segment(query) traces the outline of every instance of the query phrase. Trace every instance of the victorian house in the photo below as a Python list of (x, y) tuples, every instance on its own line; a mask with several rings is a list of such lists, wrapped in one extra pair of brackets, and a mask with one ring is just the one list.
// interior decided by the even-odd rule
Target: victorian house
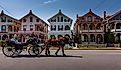
[(12, 37), (15, 33), (19, 33), (17, 32), (21, 29), (20, 25), (21, 27), (21, 23), (19, 22), (20, 21), (4, 13), (3, 9), (0, 14), (0, 40), (5, 40), (7, 37), (8, 39), (12, 38)]
[(59, 35), (63, 36), (67, 35), (71, 37), (71, 28), (72, 22), (73, 20), (64, 14), (63, 14), (61, 10), (59, 10), (59, 12), (50, 18), (49, 17), (48, 22), (50, 23), (50, 27), (49, 36), (50, 39), (50, 36), (54, 35), (56, 37), (60, 36)]
[(109, 18), (106, 19), (107, 27), (108, 28), (109, 28), (111, 33), (114, 35), (115, 41), (115, 42), (120, 43), (121, 41), (121, 10), (112, 15), (107, 17)]
[(44, 42), (48, 37), (48, 24), (40, 18), (34, 14), (33, 13), (31, 9), (28, 14), (24, 16), (20, 19), (21, 25), (21, 30), (19, 31), (18, 32), (20, 36), (21, 41), (20, 39), (20, 41), (25, 42), (25, 40), (26, 36), (31, 35), (33, 32), (40, 40), (41, 38), (41, 42)]
[(94, 13), (94, 11), (93, 13), (91, 9), (90, 8), (89, 13), (88, 11), (85, 15), (81, 16), (78, 16), (77, 14), (77, 18), (74, 26), (75, 34), (75, 35), (80, 37), (82, 45), (83, 44), (94, 44), (99, 43), (101, 43), (99, 44), (104, 43), (104, 24), (102, 23), (103, 19), (104, 18), (102, 18)]

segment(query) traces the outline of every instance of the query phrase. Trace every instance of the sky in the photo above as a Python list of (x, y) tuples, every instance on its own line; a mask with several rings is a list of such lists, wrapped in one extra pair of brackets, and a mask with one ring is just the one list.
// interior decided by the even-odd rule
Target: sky
[(81, 16), (85, 14), (90, 10), (88, 9), (92, 9), (93, 12), (100, 16), (103, 16), (103, 12), (106, 11), (107, 11), (107, 15), (111, 15), (120, 10), (121, 8), (121, 0), (0, 0), (0, 11), (3, 10), (5, 11), (5, 13), (15, 18), (19, 19), (25, 15), (30, 11), (28, 10), (32, 10), (34, 14), (38, 16), (42, 19), (48, 23), (47, 20), (48, 19), (57, 13), (59, 9), (61, 9), (63, 13), (73, 19), (73, 23), (74, 23), (76, 19), (76, 17), (77, 13), (80, 17)]

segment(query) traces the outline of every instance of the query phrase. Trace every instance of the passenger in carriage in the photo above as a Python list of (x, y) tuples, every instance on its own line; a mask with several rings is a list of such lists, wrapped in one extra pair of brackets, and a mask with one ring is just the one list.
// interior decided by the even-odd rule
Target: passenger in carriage
[(22, 46), (26, 45), (24, 46), (28, 45), (26, 43), (22, 43), (18, 41), (18, 37), (17, 34), (14, 34), (13, 38), (10, 39), (10, 43), (14, 45), (15, 45), (15, 47)]
[(18, 38), (17, 34), (13, 34), (15, 35), (9, 40), (14, 44), (21, 44), (21, 42), (18, 42)]

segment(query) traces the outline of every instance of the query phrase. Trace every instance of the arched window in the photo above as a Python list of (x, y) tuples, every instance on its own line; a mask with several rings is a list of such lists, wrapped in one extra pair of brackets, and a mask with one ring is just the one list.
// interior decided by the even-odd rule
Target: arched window
[(101, 24), (97, 24), (96, 29), (101, 29)]
[(10, 24), (8, 27), (8, 31), (12, 31), (12, 26)]
[(70, 30), (70, 28), (67, 24), (65, 27), (65, 30)]
[(85, 34), (83, 35), (84, 39), (83, 41), (85, 42), (88, 42), (88, 36)]
[(95, 42), (95, 37), (92, 33), (90, 36), (91, 41), (90, 39), (91, 42)]
[(89, 15), (87, 19), (90, 23), (92, 21), (92, 17), (90, 16)]
[(92, 30), (93, 26), (92, 28), (92, 25), (89, 25), (89, 30)]
[(101, 34), (98, 34), (97, 37), (97, 43), (99, 43), (103, 42), (103, 38)]
[(1, 31), (4, 32), (6, 31), (6, 25), (2, 25), (1, 27)]

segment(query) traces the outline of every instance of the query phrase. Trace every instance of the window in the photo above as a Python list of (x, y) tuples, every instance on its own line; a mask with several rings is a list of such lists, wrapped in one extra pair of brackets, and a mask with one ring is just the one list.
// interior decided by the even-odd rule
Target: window
[(30, 22), (33, 22), (33, 17), (30, 17)]
[(89, 28), (89, 30), (92, 30), (92, 25), (90, 25)]
[(63, 22), (63, 17), (61, 17), (61, 22)]
[(51, 31), (56, 31), (56, 26), (55, 24), (53, 28), (53, 25), (51, 25)]
[(62, 31), (63, 29), (63, 25), (58, 25), (58, 31)]
[(59, 16), (58, 18), (58, 22), (61, 22), (59, 20)]
[(121, 17), (120, 15), (120, 19), (121, 21)]
[(2, 25), (1, 27), (1, 31), (4, 32), (6, 31), (6, 25)]
[(4, 17), (1, 17), (1, 22), (6, 22), (6, 17), (2, 18)]
[(56, 22), (56, 19), (51, 19), (51, 22)]
[(70, 30), (70, 28), (67, 24), (65, 27), (65, 30)]
[(12, 22), (12, 20), (8, 19), (7, 22)]
[(27, 25), (23, 25), (23, 30), (26, 31)]
[(54, 25), (54, 29), (56, 32), (56, 25)]
[(68, 22), (70, 22), (70, 19), (68, 19)]
[(84, 22), (86, 20), (83, 18), (82, 17), (81, 22)]
[(65, 20), (64, 18), (64, 22), (67, 22), (66, 18)]
[(33, 25), (30, 25), (30, 31), (33, 31)]
[(92, 21), (92, 17), (91, 16), (87, 16), (89, 17), (87, 18), (90, 23)]
[(26, 22), (26, 19), (23, 19), (23, 22)]
[(53, 26), (51, 24), (51, 31), (53, 31)]
[(36, 19), (36, 22), (39, 22), (39, 19)]

